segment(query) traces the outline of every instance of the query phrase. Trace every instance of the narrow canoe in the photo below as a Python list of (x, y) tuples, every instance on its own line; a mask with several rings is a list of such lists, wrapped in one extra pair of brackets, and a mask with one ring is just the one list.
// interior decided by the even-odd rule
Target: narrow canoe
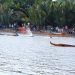
[(64, 36), (66, 34), (62, 32), (60, 33), (51, 33), (54, 35), (59, 35)]
[(75, 47), (75, 45), (63, 44), (58, 44), (52, 43), (50, 40), (50, 44), (56, 46), (67, 47)]

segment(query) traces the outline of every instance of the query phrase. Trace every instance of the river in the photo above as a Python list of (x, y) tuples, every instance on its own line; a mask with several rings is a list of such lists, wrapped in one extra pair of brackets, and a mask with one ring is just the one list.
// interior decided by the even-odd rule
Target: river
[(62, 43), (71, 44), (75, 44), (75, 38), (71, 37), (54, 37), (50, 38), (49, 36), (36, 36), (32, 37), (23, 35), (18, 36), (14, 36), (0, 35), (0, 75), (75, 75), (75, 48), (73, 47), (57, 47), (50, 45), (50, 41), (54, 42), (55, 43)]

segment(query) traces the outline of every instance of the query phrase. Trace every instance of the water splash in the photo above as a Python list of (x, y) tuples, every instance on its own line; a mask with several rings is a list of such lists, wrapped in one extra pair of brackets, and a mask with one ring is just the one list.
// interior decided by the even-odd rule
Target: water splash
[(29, 27), (26, 29), (27, 35), (32, 36), (33, 36), (33, 35)]

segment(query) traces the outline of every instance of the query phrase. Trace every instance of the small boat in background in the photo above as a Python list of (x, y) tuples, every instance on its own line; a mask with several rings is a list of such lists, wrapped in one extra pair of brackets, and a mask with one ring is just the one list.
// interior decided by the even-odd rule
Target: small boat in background
[(66, 34), (62, 32), (60, 33), (55, 33), (53, 34), (60, 35), (64, 35)]
[(18, 29), (17, 33), (18, 31), (19, 36), (20, 34), (23, 35), (21, 34), (25, 35), (24, 34), (27, 36), (33, 37), (33, 35), (29, 27), (26, 27), (26, 29), (23, 25), (22, 27), (18, 27), (17, 31)]
[(63, 44), (58, 44), (52, 43), (50, 40), (50, 44), (54, 46), (58, 46), (65, 47), (75, 47), (75, 45)]
[(57, 35), (64, 36), (66, 34), (62, 32), (59, 33), (53, 32), (52, 35)]

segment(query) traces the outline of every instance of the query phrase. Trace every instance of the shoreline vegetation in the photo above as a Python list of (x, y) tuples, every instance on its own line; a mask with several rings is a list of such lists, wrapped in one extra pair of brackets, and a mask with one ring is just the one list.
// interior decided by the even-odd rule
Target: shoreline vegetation
[[(75, 34), (70, 34), (66, 33), (63, 35), (60, 34), (56, 32), (58, 34), (53, 34), (53, 32), (43, 31), (32, 31), (32, 34), (35, 35), (45, 36), (56, 37), (54, 36), (63, 37), (75, 37)], [(4, 32), (5, 33), (15, 33), (15, 30), (14, 29), (10, 29), (6, 28), (8, 29), (2, 29), (1, 28), (0, 33)], [(22, 33), (25, 34), (27, 33)], [(19, 32), (18, 31), (18, 33), (19, 33)], [(54, 33), (55, 33), (55, 32), (54, 31)]]
[[(74, 35), (75, 33), (75, 0), (0, 0), (0, 12), (1, 10), (0, 15), (0, 29), (3, 28), (11, 28), (15, 27), (14, 28), (22, 26), (26, 26), (28, 25), (31, 29), (32, 30), (36, 31), (39, 30), (50, 30), (48, 31), (52, 30), (51, 31), (57, 30), (55, 31), (60, 30), (66, 29), (64, 30), (71, 29), (73, 32), (74, 30)], [(41, 31), (40, 33), (42, 33)], [(44, 32), (45, 34), (45, 31)]]

